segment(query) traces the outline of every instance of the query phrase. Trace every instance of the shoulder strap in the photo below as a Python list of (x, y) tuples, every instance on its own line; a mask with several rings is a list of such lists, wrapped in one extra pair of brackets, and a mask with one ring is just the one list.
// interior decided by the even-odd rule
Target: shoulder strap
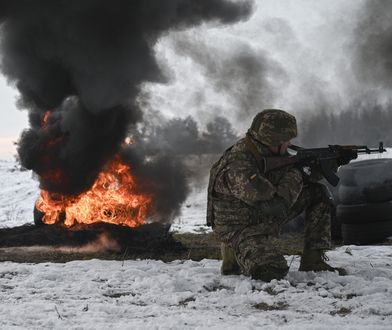
[(265, 174), (266, 164), (266, 159), (261, 154), (248, 134), (246, 134), (245, 141), (248, 151), (252, 154), (256, 161), (258, 167), (261, 173)]

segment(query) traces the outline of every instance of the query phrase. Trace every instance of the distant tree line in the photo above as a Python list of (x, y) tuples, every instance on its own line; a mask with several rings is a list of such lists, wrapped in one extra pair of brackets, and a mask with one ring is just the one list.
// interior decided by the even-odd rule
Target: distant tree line
[(299, 136), (296, 142), (308, 147), (320, 146), (330, 144), (365, 144), (371, 146), (377, 146), (379, 141), (383, 141), (385, 146), (392, 147), (392, 105), (384, 106), (379, 105), (368, 107), (362, 105), (339, 113), (323, 110), (313, 115), (302, 118), (299, 122)]

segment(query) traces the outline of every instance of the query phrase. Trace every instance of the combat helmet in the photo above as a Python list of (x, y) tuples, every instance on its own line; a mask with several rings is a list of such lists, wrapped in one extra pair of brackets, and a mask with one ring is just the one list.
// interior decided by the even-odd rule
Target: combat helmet
[(267, 109), (258, 113), (255, 117), (248, 132), (254, 139), (268, 146), (278, 146), (283, 142), (291, 140), (297, 136), (297, 124), (294, 116), (282, 110), (276, 109)]

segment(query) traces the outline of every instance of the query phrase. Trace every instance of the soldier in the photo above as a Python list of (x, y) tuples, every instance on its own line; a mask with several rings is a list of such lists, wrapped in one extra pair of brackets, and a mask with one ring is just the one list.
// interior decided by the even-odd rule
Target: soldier
[(208, 191), (207, 222), (220, 239), (223, 262), (221, 270), (222, 275), (242, 274), (266, 281), (283, 278), (287, 273), (289, 268), (281, 250), (278, 237), (282, 225), (305, 211), (305, 238), (299, 271), (337, 271), (342, 275), (346, 272), (342, 269), (334, 268), (327, 264), (324, 251), (330, 248), (330, 221), (333, 204), (329, 191), (325, 186), (316, 182), (321, 178), (316, 171), (309, 177), (296, 167), (289, 167), (264, 173), (263, 166), (263, 157), (274, 156), (286, 156), (291, 139), (297, 136), (296, 118), (283, 110), (269, 109), (261, 112), (256, 115), (245, 137), (229, 148), (211, 169)]

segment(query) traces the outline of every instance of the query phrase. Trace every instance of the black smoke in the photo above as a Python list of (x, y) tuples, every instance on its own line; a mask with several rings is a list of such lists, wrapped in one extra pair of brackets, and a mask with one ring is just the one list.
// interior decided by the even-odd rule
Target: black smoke
[(392, 84), (392, 22), (391, 18), (392, 2), (384, 0), (377, 1), (373, 0), (366, 0), (359, 9), (353, 29), (353, 34), (346, 50), (351, 70), (349, 77), (341, 77), (347, 86), (347, 91), (343, 96), (348, 104), (339, 109), (333, 108), (333, 99), (321, 98), (317, 105), (318, 111), (304, 117), (301, 123), (299, 142), (307, 146), (320, 146), (330, 144), (365, 144), (376, 147), (379, 141), (383, 141), (386, 146), (392, 146), (391, 126), (392, 120), (392, 102), (391, 98)]
[(352, 44), (355, 51), (355, 57), (353, 63), (353, 67), (360, 81), (371, 86), (385, 88), (389, 90), (392, 88), (392, 21), (391, 17), (392, 7), (392, 2), (385, 0), (367, 0), (360, 12), (357, 25), (355, 29), (354, 40)]
[(187, 181), (192, 181), (196, 186), (198, 181), (204, 183), (204, 176), (208, 171), (211, 164), (211, 156), (215, 160), (215, 156), (231, 145), (239, 138), (234, 131), (229, 121), (222, 117), (215, 117), (211, 122), (207, 123), (205, 130), (201, 130), (194, 118), (188, 117), (183, 119), (177, 118), (170, 120), (165, 120), (157, 113), (153, 113), (154, 119), (161, 123), (138, 128), (131, 132), (132, 144), (123, 149), (123, 157), (131, 164), (133, 172), (138, 181), (137, 185), (139, 190), (146, 193), (153, 192), (155, 196), (160, 196), (152, 201), (150, 216), (158, 220), (172, 218), (178, 214), (178, 208), (184, 201), (184, 197), (189, 193)]
[[(392, 57), (392, 24), (388, 18), (389, 14), (381, 4), (386, 2), (367, 1), (361, 9), (350, 40), (346, 49), (347, 59), (351, 65), (349, 70), (342, 70), (347, 76), (342, 75), (337, 83), (345, 82), (347, 88), (340, 92), (345, 104), (339, 106), (339, 100), (328, 94), (328, 86), (320, 85), (314, 82), (311, 87), (306, 89), (307, 96), (313, 95), (313, 110), (302, 116), (299, 122), (299, 136), (296, 142), (306, 147), (320, 147), (334, 144), (367, 145), (371, 147), (377, 147), (380, 140), (388, 147), (392, 146), (391, 126), (392, 120), (392, 105), (390, 94), (392, 83), (392, 69), (388, 63)], [(391, 51), (386, 51), (389, 47)]]
[(168, 120), (164, 119), (159, 113), (154, 113), (155, 120), (160, 122), (152, 125), (147, 124), (131, 132), (133, 143), (135, 150), (147, 156), (154, 156), (158, 154), (168, 154), (180, 157), (184, 157), (188, 155), (198, 155), (219, 153), (233, 143), (238, 137), (229, 121), (225, 118), (219, 116), (215, 117), (207, 123), (205, 129), (201, 129), (196, 121), (190, 116), (183, 118), (176, 118)]
[[(18, 151), (21, 164), (39, 175), (42, 188), (65, 194), (77, 194), (88, 189), (103, 165), (120, 150), (121, 144), (129, 129), (136, 129), (136, 124), (142, 120), (142, 113), (137, 97), (144, 82), (165, 82), (165, 78), (156, 62), (154, 47), (159, 38), (172, 30), (181, 30), (208, 21), (229, 24), (248, 18), (252, 10), (251, 2), (232, 2), (228, 0), (116, 0), (112, 1), (100, 0), (4, 0), (0, 2), (2, 71), (18, 89), (21, 95), (18, 105), (29, 110), (30, 128), (21, 135)], [(130, 154), (129, 158), (137, 158), (136, 168), (150, 181), (154, 183), (149, 189), (167, 194), (173, 190), (176, 202), (184, 200), (187, 189), (183, 162), (168, 154), (164, 157), (158, 156), (147, 158), (148, 153), (142, 151)], [(167, 200), (162, 205), (167, 214), (179, 205)], [(139, 139), (141, 151), (145, 149), (143, 139)], [(170, 176), (170, 180), (163, 180), (161, 173)], [(141, 164), (146, 165), (146, 169), (138, 169)]]

